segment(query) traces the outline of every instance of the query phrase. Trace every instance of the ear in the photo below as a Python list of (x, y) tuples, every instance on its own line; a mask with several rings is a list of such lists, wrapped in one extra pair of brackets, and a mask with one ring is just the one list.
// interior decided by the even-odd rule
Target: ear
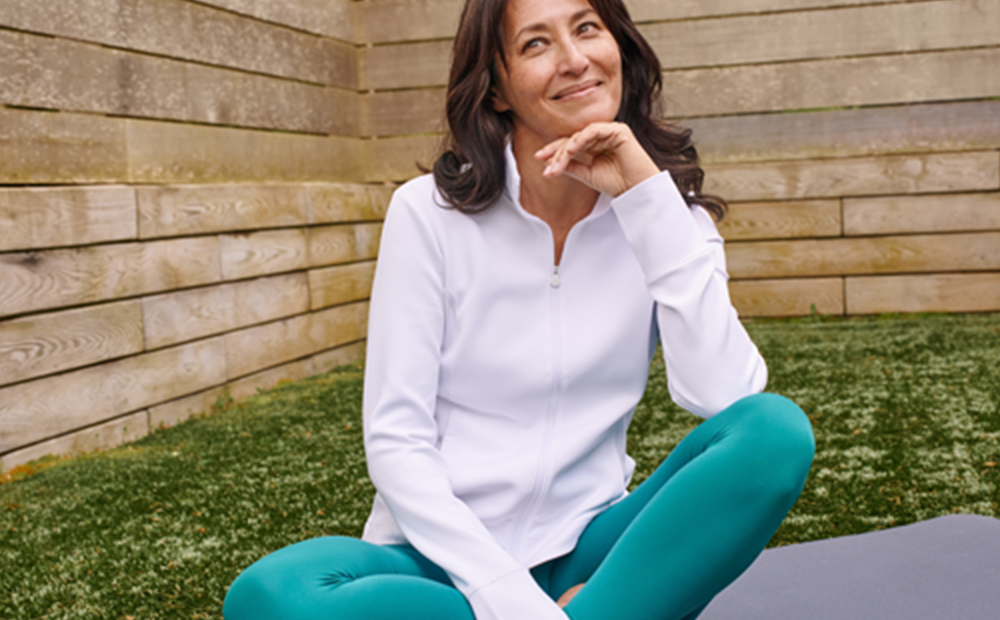
[(510, 111), (511, 107), (504, 97), (502, 93), (496, 85), (491, 88), (491, 101), (494, 112), (502, 113)]

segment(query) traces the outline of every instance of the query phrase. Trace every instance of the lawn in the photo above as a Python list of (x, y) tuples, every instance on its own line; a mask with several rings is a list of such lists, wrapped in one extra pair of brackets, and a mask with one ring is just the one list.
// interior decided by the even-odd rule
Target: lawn
[[(136, 619), (218, 619), (226, 587), (243, 568), (266, 553), (305, 538), (333, 534), (359, 535), (374, 490), (365, 472), (360, 433), (362, 367), (354, 364), (308, 380), (285, 384), (237, 404), (221, 399), (211, 412), (118, 449), (79, 458), (38, 463), (9, 477), (0, 487), (0, 620), (83, 618)], [(769, 390), (794, 398), (813, 419), (818, 453), (805, 492), (772, 542), (773, 546), (874, 530), (958, 512), (1000, 516), (1000, 314), (760, 321), (747, 324), (771, 368)], [(669, 403), (661, 360), (653, 362), (647, 394), (638, 409), (628, 442), (638, 465), (635, 483), (644, 479), (698, 420)]]

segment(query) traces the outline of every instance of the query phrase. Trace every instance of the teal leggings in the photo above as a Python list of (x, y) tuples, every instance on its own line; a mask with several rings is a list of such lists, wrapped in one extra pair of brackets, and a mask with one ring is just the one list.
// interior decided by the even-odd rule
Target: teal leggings
[[(801, 492), (815, 449), (809, 420), (793, 402), (773, 394), (761, 394), (745, 398), (695, 428), (648, 479), (624, 499), (591, 520), (572, 552), (537, 566), (530, 571), (538, 583), (554, 600), (575, 584), (587, 583), (564, 610), (572, 620), (693, 620), (717, 593), (739, 576), (761, 552)], [(226, 620), (474, 620), (471, 608), (443, 571), (409, 545), (381, 546), (346, 537), (321, 537), (292, 545), (258, 560), (237, 578), (226, 596), (223, 612)]]

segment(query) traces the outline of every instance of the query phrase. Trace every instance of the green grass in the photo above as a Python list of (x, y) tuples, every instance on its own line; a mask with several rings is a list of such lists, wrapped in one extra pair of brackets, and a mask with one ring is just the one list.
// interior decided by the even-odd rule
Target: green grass
[[(226, 587), (243, 568), (266, 553), (296, 541), (325, 534), (359, 535), (373, 492), (365, 471), (360, 435), (361, 367), (355, 364), (302, 382), (288, 383), (236, 405), (223, 401), (208, 415), (156, 433), (124, 448), (80, 458), (56, 461), (38, 472), (0, 486), (0, 620), (83, 618), (217, 618)], [(957, 512), (999, 516), (1000, 398), (1000, 314), (838, 320), (759, 321), (747, 326), (770, 364), (770, 390), (795, 398), (814, 421), (818, 454), (805, 492), (771, 544), (785, 544), (873, 530)], [(670, 404), (660, 360), (656, 362), (630, 434), (630, 449), (638, 464), (636, 482), (642, 481), (698, 420)]]

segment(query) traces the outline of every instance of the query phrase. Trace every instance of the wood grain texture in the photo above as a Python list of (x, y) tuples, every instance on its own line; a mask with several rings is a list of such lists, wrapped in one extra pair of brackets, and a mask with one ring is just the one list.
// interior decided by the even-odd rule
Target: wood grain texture
[(950, 154), (934, 154), (818, 160), (784, 161), (753, 164), (729, 164), (705, 165), (705, 190), (734, 201), (760, 201), (945, 192), (994, 190), (1000, 187), (1000, 153), (988, 151)]
[(1000, 230), (1000, 191), (990, 193), (944, 194), (921, 196), (899, 196), (876, 198), (844, 199), (844, 227), (846, 235), (874, 235), (907, 233), (950, 232), (986, 230)]
[(200, 414), (206, 414), (210, 412), (213, 405), (217, 400), (225, 395), (225, 388), (221, 386), (206, 390), (161, 404), (150, 407), (148, 411), (148, 421), (150, 431), (165, 427), (170, 427)]
[(369, 259), (373, 259), (377, 256), (382, 227), (380, 223), (344, 225), (311, 228), (307, 231), (308, 239), (308, 262), (311, 267), (316, 267)]
[(355, 93), (287, 80), (105, 48), (96, 45), (0, 30), (0, 101), (15, 105), (146, 118), (165, 119), (213, 124), (351, 136), (358, 135), (358, 101)]
[(384, 218), (394, 187), (385, 185), (370, 185), (354, 183), (328, 184), (315, 183), (307, 186), (310, 200), (309, 223), (314, 224), (380, 220)]
[(340, 306), (232, 333), (225, 336), (228, 371), (228, 378), (232, 380), (278, 364), (312, 355), (324, 350), (365, 338), (367, 327), (367, 301)]
[(671, 21), (645, 25), (640, 30), (661, 60), (664, 69), (670, 69), (768, 63), (839, 57), (863, 56), (997, 45), (996, 24), (1000, 24), (1000, 4), (973, 0), (937, 0), (804, 11), (771, 13), (689, 21)]
[(305, 225), (309, 217), (309, 194), (302, 185), (227, 184), (223, 185), (199, 185), (140, 187), (136, 189), (139, 215), (139, 233), (142, 238), (150, 238)]
[(129, 181), (136, 183), (167, 184), (265, 182), (356, 182), (365, 177), (365, 147), (361, 139), (299, 135), (266, 131), (212, 127), (129, 119), (126, 123), (128, 143)]
[(225, 354), (223, 341), (216, 339), (150, 353), (0, 389), (0, 420), (4, 421), (3, 432), (0, 436), (0, 454), (86, 426), (98, 423), (222, 383), (225, 377)]
[(88, 115), (6, 109), (0, 106), (0, 184), (118, 183), (129, 179), (125, 120)]
[(48, 455), (63, 456), (72, 456), (100, 450), (106, 450), (140, 438), (148, 434), (149, 430), (146, 411), (139, 411), (113, 420), (75, 431), (0, 456), (0, 471), (5, 471), (14, 467)]
[(834, 107), (876, 105), (999, 97), (1000, 93), (1000, 47), (974, 50), (959, 50), (857, 58), (835, 59), (715, 68), (669, 71), (664, 74), (664, 92), (670, 97), (666, 112), (673, 117), (694, 117), (771, 111), (815, 109)]
[(1000, 310), (1000, 272), (977, 274), (943, 274), (912, 276), (850, 277), (846, 278), (847, 310), (848, 314), (871, 314), (889, 312), (983, 312)]
[(203, 3), (278, 24), (305, 31), (332, 37), (345, 41), (356, 41), (356, 0), (205, 0)]
[(949, 152), (1000, 149), (1000, 100), (911, 105), (795, 113), (746, 115), (685, 120), (681, 124), (691, 129), (703, 163), (727, 163), (774, 160), (849, 157), (930, 152)]
[(138, 301), (121, 302), (35, 316), (0, 322), (0, 386), (142, 352), (144, 348), (142, 311)]
[(223, 279), (230, 280), (303, 269), (308, 265), (306, 231), (299, 229), (267, 231), (243, 234), (220, 235), (220, 246), (221, 264)]
[(207, 284), (220, 279), (218, 239), (202, 237), (144, 243), (131, 243), (84, 247), (75, 249), (5, 254), (0, 255), (0, 317), (60, 307), (84, 304)]
[(235, 400), (242, 400), (255, 395), (262, 391), (273, 388), (281, 383), (301, 380), (313, 375), (313, 367), (310, 359), (305, 359), (279, 365), (237, 380), (228, 385), (231, 397)]
[(309, 284), (310, 310), (317, 310), (331, 306), (367, 299), (370, 295), (375, 269), (375, 261), (363, 262), (309, 271)]
[[(454, 37), (463, 0), (378, 0), (356, 3), (360, 11), (358, 40), (362, 42), (379, 43)], [(872, 4), (881, 4), (885, 0), (673, 0), (667, 3), (660, 0), (627, 0), (626, 4), (632, 17), (637, 23), (661, 20), (673, 20), (731, 15)]]
[(729, 283), (730, 293), (734, 306), (741, 317), (770, 317), (805, 316), (814, 313), (840, 315), (844, 314), (845, 308), (843, 279), (838, 277), (831, 278), (794, 278), (770, 280), (734, 280)]
[(401, 182), (422, 174), (418, 165), (431, 166), (439, 152), (442, 140), (441, 136), (421, 135), (367, 141), (368, 155), (368, 165), (366, 171), (366, 181), (371, 182)]
[(142, 299), (142, 313), (146, 345), (149, 350), (163, 347), (307, 312), (309, 308), (310, 290), (306, 273), (286, 275), (170, 293)]
[(152, 54), (353, 89), (358, 88), (355, 46), (271, 24), (200, 4), (179, 0), (70, 0), (61, 2), (30, 0), (5, 0), (0, 6), (0, 24), (20, 30), (146, 52)]
[(423, 41), (414, 43), (368, 47), (359, 52), (362, 90), (374, 90), (408, 88), (432, 86), (444, 86), (447, 82), (451, 61), (450, 57), (452, 41)]
[(362, 96), (359, 104), (361, 108), (361, 134), (367, 136), (387, 136), (422, 133), (442, 132), (447, 129), (447, 122), (445, 118), (445, 88), (440, 88), (377, 92)]
[(729, 274), (735, 279), (760, 279), (767, 278), (910, 273), (935, 273), (961, 271), (983, 271), (1000, 270), (1000, 232), (948, 234), (782, 241), (738, 242), (726, 244)]
[(313, 366), (313, 374), (318, 374), (327, 372), (335, 368), (364, 359), (365, 355), (365, 342), (361, 341), (345, 345), (319, 353), (310, 358)]
[(719, 225), (719, 231), (726, 240), (773, 239), (803, 237), (825, 237), (840, 236), (842, 232), (840, 200), (816, 200), (814, 201), (800, 201), (753, 203), (731, 203), (729, 211)]
[(112, 187), (0, 189), (0, 251), (36, 249), (136, 239), (137, 235), (135, 190), (127, 187), (111, 186)]

